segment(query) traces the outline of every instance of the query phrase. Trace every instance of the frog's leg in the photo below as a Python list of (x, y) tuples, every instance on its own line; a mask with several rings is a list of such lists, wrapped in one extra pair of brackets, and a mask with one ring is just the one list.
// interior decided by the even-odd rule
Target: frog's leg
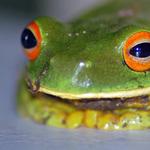
[(147, 111), (141, 110), (126, 109), (111, 111), (89, 110), (79, 110), (71, 105), (46, 98), (47, 97), (37, 96), (33, 96), (29, 93), (25, 84), (22, 84), (22, 86), (19, 91), (18, 98), (18, 108), (21, 113), (25, 116), (28, 116), (37, 122), (45, 124), (49, 126), (61, 127), (68, 128), (76, 128), (81, 126), (85, 126), (91, 128), (95, 128), (109, 130), (138, 129), (150, 128), (150, 112), (148, 109)]

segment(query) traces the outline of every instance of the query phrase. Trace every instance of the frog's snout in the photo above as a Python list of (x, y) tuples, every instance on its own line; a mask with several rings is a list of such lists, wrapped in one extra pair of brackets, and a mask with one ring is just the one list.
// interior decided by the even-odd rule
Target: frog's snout
[(30, 78), (26, 78), (26, 80), (27, 86), (31, 93), (34, 94), (38, 92), (40, 87), (40, 80), (37, 80), (33, 83)]

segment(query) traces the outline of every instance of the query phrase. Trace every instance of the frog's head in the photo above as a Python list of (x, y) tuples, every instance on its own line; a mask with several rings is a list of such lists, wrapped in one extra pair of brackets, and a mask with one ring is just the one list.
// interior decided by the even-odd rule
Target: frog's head
[(150, 28), (146, 26), (147, 22), (145, 22), (145, 26), (142, 26), (142, 20), (134, 21), (134, 25), (132, 20), (128, 21), (120, 18), (116, 21), (107, 19), (110, 21), (100, 19), (90, 20), (84, 22), (80, 21), (69, 25), (65, 25), (51, 18), (45, 17), (41, 17), (27, 25), (22, 34), (22, 42), (25, 53), (29, 60), (27, 76), (29, 85), (32, 90), (39, 91), (61, 97), (70, 99), (93, 98), (110, 98), (131, 97), (149, 94), (150, 90), (150, 71), (149, 73), (150, 65)]
[(27, 79), (29, 86), (34, 89), (31, 90), (35, 91), (38, 90), (39, 86), (39, 81), (41, 84), (44, 77), (48, 75), (48, 73), (50, 65), (50, 61), (53, 56), (57, 53), (57, 51), (61, 50), (62, 44), (63, 44), (65, 39), (64, 36), (64, 25), (61, 23), (51, 18), (47, 17), (39, 17), (33, 21), (28, 24), (25, 28), (22, 33), (21, 40), (24, 50), (25, 54), (27, 57), (29, 61), (29, 63), (27, 67), (28, 68)]

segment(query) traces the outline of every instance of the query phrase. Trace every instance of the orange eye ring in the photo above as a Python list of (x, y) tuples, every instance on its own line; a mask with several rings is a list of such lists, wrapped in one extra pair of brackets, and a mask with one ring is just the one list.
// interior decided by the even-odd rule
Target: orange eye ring
[[(25, 46), (24, 45), (24, 50), (25, 54), (29, 60), (33, 61), (34, 60), (39, 56), (40, 52), (41, 45), (42, 39), (39, 27), (38, 26), (36, 23), (37, 22), (32, 21), (34, 22), (32, 22), (29, 24), (27, 26), (24, 31), (26, 30), (28, 31), (25, 31), (30, 33), (30, 36), (32, 36), (34, 43), (34, 44), (32, 44), (32, 43), (28, 33), (24, 33), (26, 34), (22, 33), (25, 34), (21, 36), (24, 36), (21, 38), (25, 38), (22, 40), (24, 40), (28, 39), (28, 43), (33, 45), (31, 47)], [(27, 45), (27, 44), (25, 42), (25, 45)]]
[(136, 57), (130, 54), (130, 50), (135, 46), (142, 43), (150, 43), (150, 32), (143, 31), (141, 32), (136, 33), (128, 38), (124, 45), (123, 49), (123, 53), (124, 59), (129, 68), (130, 68), (135, 71), (140, 72), (146, 71), (150, 70), (150, 56), (142, 58), (138, 57)]

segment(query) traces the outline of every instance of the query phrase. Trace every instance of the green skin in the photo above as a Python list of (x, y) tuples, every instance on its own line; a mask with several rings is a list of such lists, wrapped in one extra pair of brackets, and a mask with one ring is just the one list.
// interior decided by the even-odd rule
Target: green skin
[[(36, 60), (28, 64), (28, 76), (33, 82), (39, 78), (40, 80), (41, 86), (49, 90), (60, 92), (71, 93), (75, 94), (107, 92), (124, 91), (142, 88), (150, 86), (150, 72), (146, 71), (146, 77), (144, 72), (136, 72), (132, 70), (126, 65), (124, 65), (124, 60), (122, 52), (123, 44), (127, 39), (130, 36), (139, 31), (150, 31), (150, 21), (146, 13), (150, 13), (148, 3), (146, 0), (137, 2), (131, 1), (115, 1), (115, 5), (111, 3), (96, 9), (74, 21), (68, 24), (62, 24), (49, 17), (42, 17), (35, 20), (40, 28), (42, 36), (41, 54)], [(132, 8), (133, 16), (120, 16), (121, 11), (131, 11)], [(47, 67), (47, 73), (41, 77), (39, 77), (42, 71), (46, 70)]]
[[(76, 95), (88, 93), (93, 93), (96, 95), (101, 92), (110, 93), (110, 92), (127, 91), (141, 89), (149, 87), (150, 83), (150, 72), (136, 72), (129, 68), (124, 62), (123, 52), (122, 52), (124, 44), (129, 37), (135, 33), (142, 31), (150, 31), (150, 21), (149, 17), (150, 11), (148, 3), (150, 4), (148, 0), (128, 0), (124, 1), (116, 0), (104, 5), (96, 8), (74, 20), (67, 24), (63, 24), (49, 17), (40, 17), (34, 20), (39, 26), (42, 37), (41, 52), (37, 59), (33, 61), (30, 61), (27, 67), (27, 76), (33, 83), (38, 80), (40, 81), (40, 86), (50, 91), (53, 91), (61, 93), (68, 93)], [(149, 128), (149, 123), (145, 126)]]

